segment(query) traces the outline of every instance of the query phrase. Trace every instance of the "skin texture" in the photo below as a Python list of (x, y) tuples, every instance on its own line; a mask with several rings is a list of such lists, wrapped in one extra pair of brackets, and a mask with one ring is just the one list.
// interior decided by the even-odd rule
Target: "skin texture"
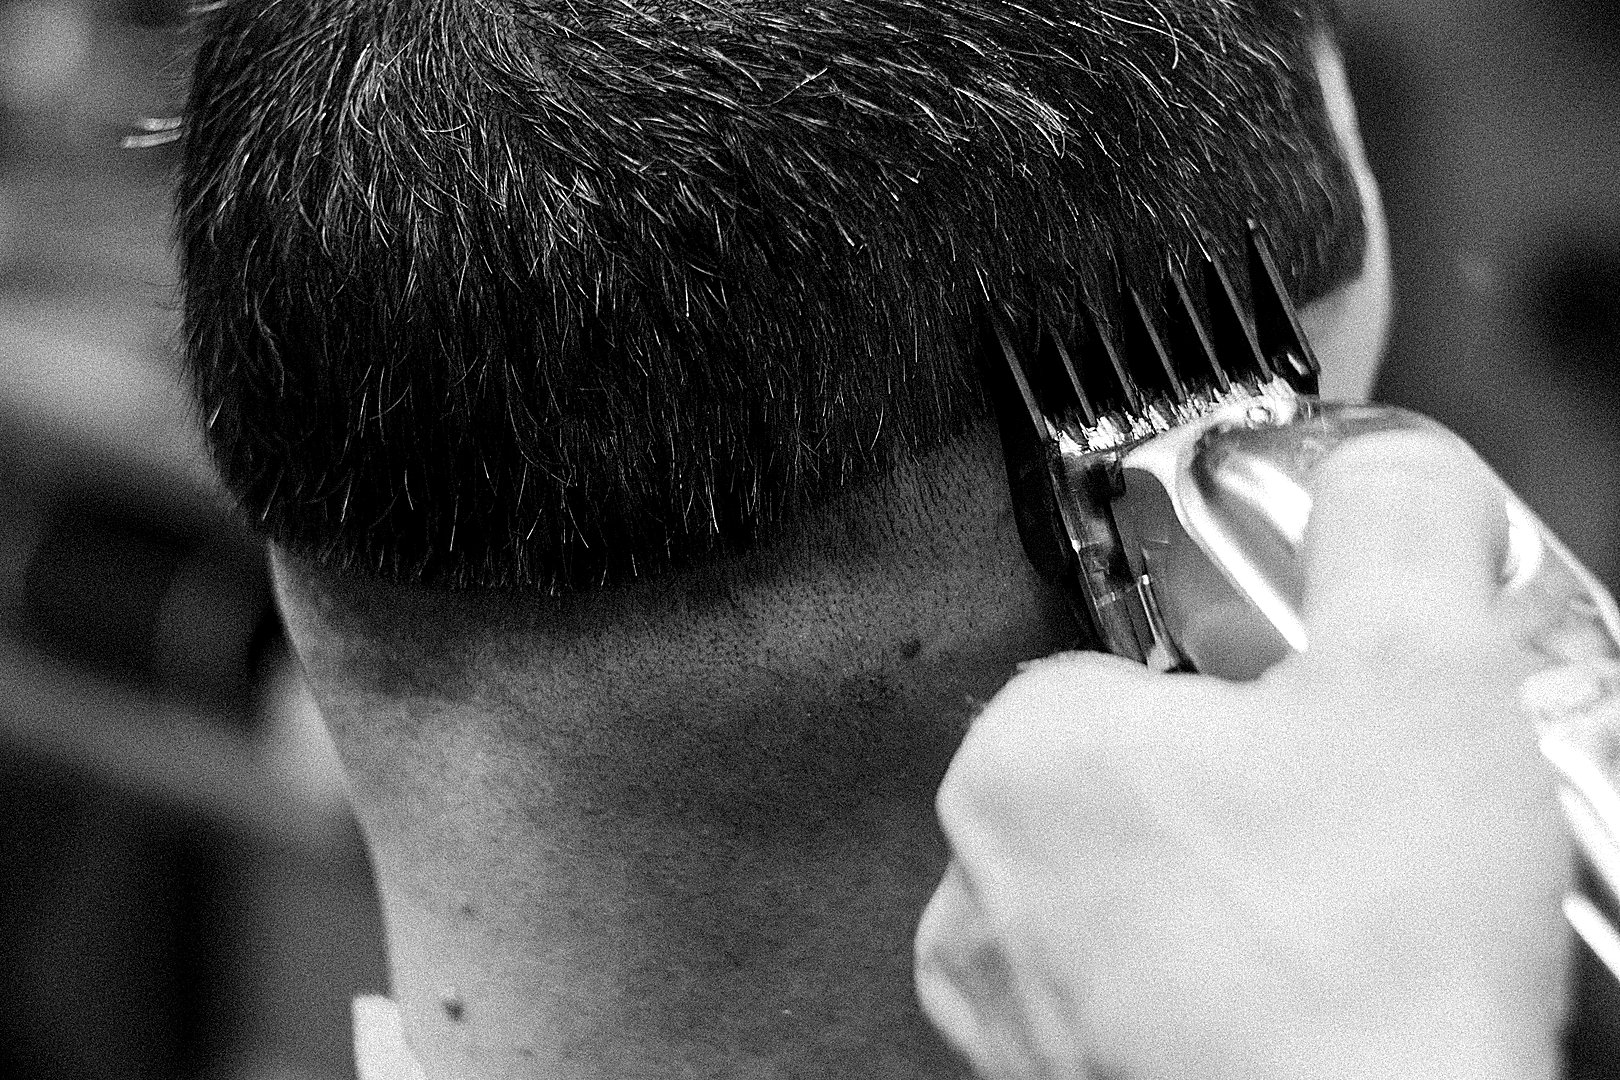
[[(563, 1075), (840, 1076), (865, 1067), (884, 1077), (954, 1074), (911, 1001), (908, 938), (944, 858), (931, 813), (933, 792), (970, 718), (1020, 661), (1071, 642), (1067, 612), (1024, 565), (992, 447), (986, 440), (871, 492), (897, 507), (932, 506), (871, 531), (877, 512), (863, 500), (837, 523), (857, 533), (860, 560), (818, 554), (822, 535), (735, 573), (728, 568), (569, 603), (512, 598), (496, 616), (486, 596), (378, 596), (375, 589), (313, 587), (284, 562), (278, 575), (291, 628), (348, 765), (356, 805), (372, 842), (407, 1026), (432, 1075)], [(952, 488), (922, 492), (923, 472), (950, 475)], [(463, 1004), (457, 1021), (443, 1007), (451, 997)]]
[[(278, 554), (275, 575), (287, 624), (348, 770), (353, 800), (373, 852), (406, 1034), (430, 1077), (945, 1077), (970, 1075), (923, 1019), (912, 992), (912, 928), (947, 859), (933, 816), (933, 795), (970, 720), (1022, 662), (1070, 646), (1075, 634), (1064, 599), (1029, 569), (1017, 538), (995, 435), (985, 430), (845, 496), (765, 551), (626, 586), (561, 599), (522, 592), (425, 590), (336, 577)], [(1376, 201), (1363, 197), (1375, 238), (1362, 278), (1306, 312), (1327, 368), (1371, 373), (1387, 311), (1387, 273)], [(1323, 84), (1330, 98), (1348, 102), (1326, 51)]]
[(1124, 1075), (1145, 1080), (1468, 1076), (1477, 1080), (1550, 1080), (1558, 1074), (1566, 932), (1559, 906), (1571, 870), (1559, 810), (1532, 724), (1516, 704), (1522, 679), (1548, 662), (1537, 641), (1547, 613), (1499, 589), (1507, 529), (1500, 489), (1472, 452), (1451, 436), (1405, 432), (1368, 437), (1340, 448), (1317, 473), (1305, 550), (1304, 618), (1312, 646), (1248, 683), (1156, 674), (1112, 658), (1076, 653), (1043, 661), (1016, 677), (975, 722), (938, 800), (954, 859), (918, 930), (918, 988), (930, 1014), (987, 1076), (1015, 1080)]

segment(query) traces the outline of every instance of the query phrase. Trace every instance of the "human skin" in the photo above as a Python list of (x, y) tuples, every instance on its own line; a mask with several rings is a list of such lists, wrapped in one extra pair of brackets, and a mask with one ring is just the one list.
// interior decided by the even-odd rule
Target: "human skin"
[(1313, 1077), (1329, 1080), (1465, 1076), (1479, 1080), (1550, 1080), (1559, 1074), (1566, 940), (1559, 904), (1570, 879), (1570, 851), (1534, 723), (1518, 705), (1522, 679), (1550, 664), (1542, 642), (1549, 611), (1499, 588), (1508, 531), (1499, 485), (1458, 439), (1406, 431), (1362, 438), (1329, 456), (1315, 478), (1303, 610), (1311, 646), (1248, 683), (1158, 674), (1110, 658), (1076, 653), (1039, 662), (1011, 681), (976, 721), (940, 792), (939, 809), (954, 857), (918, 931), (918, 989), (932, 1017), (985, 1075), (1010, 1080)]
[[(934, 792), (971, 719), (1022, 662), (1069, 647), (1076, 638), (1066, 600), (1029, 568), (1016, 534), (997, 439), (988, 428), (858, 489), (749, 556), (577, 596), (438, 591), (341, 578), (277, 554), (275, 581), (288, 628), (342, 756), (375, 867), (405, 1030), (429, 1077), (949, 1077), (969, 1074), (924, 1019), (912, 991), (911, 933), (947, 859), (933, 814)], [(1387, 257), (1376, 192), (1361, 170), (1371, 244), (1362, 276), (1302, 313), (1334, 390), (1355, 396), (1372, 375), (1388, 310)], [(1352, 165), (1362, 161), (1335, 53), (1322, 47), (1323, 83)]]

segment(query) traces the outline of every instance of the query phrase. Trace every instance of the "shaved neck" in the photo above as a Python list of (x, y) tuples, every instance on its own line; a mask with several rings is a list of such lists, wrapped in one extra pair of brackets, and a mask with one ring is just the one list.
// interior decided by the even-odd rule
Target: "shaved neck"
[(933, 792), (970, 717), (1019, 662), (1073, 642), (1066, 602), (1029, 570), (1015, 533), (998, 448), (983, 436), (951, 447), (843, 498), (813, 524), (747, 558), (572, 598), (511, 591), (438, 591), (335, 578), (278, 557), (277, 583), (290, 628), (343, 755), (384, 898), (398, 994), (419, 1054), (447, 1076), (951, 1076), (956, 1068), (921, 1020), (910, 992), (910, 930), (944, 863), (932, 815)]

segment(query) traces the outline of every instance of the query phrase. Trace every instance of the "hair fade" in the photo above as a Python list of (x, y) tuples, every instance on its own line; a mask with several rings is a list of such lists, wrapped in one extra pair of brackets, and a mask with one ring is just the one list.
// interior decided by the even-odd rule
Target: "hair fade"
[(1361, 207), (1325, 115), (1311, 52), (1326, 17), (1317, 4), (1258, 0), (603, 0), (223, 0), (201, 14), (178, 197), (188, 372), (226, 482), (274, 542), (328, 567), (403, 580), (570, 589), (657, 570), (749, 544), (843, 486), (958, 436), (986, 415), (968, 355), (974, 313), (987, 296), (1060, 314), (1123, 279), (1154, 286), (1168, 257), (1186, 257), (1202, 232), (1238, 241), (1250, 216), (1267, 226), (1298, 296), (1313, 298), (1361, 265)]

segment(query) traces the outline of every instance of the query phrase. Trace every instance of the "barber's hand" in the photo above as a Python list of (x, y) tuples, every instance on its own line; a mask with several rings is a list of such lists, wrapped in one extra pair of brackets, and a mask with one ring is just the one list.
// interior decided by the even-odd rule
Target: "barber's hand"
[(1322, 468), (1307, 545), (1306, 619), (1312, 647), (1249, 684), (1154, 674), (1120, 659), (1076, 653), (1035, 663), (1010, 682), (973, 725), (938, 798), (954, 859), (918, 930), (916, 979), (927, 1014), (984, 1077), (1287, 1080), (1551, 1079), (1557, 1072), (1566, 932), (1559, 915), (1569, 856), (1551, 782), (1516, 698), (1521, 679), (1547, 664), (1528, 644), (1538, 619), (1497, 595), (1506, 533), (1501, 497), (1481, 465), (1457, 444), (1405, 433), (1349, 443)]

